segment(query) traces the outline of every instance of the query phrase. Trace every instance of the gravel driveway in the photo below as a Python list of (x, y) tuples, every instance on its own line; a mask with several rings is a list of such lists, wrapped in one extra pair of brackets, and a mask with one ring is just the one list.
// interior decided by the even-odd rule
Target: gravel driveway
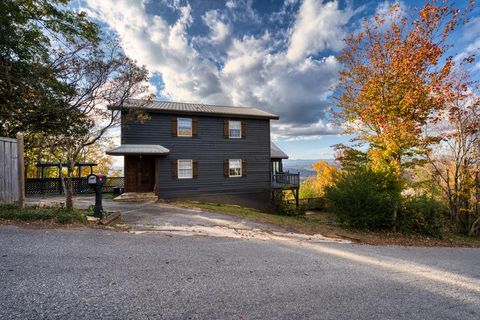
[[(181, 235), (195, 235), (257, 239), (294, 239), (298, 241), (325, 242), (350, 242), (346, 240), (329, 238), (321, 235), (309, 236), (290, 232), (278, 226), (259, 222), (218, 212), (174, 206), (169, 204), (153, 202), (124, 202), (109, 200), (103, 200), (103, 206), (106, 211), (117, 211), (121, 213), (122, 219), (130, 228), (130, 232), (139, 233), (161, 233)], [(27, 202), (31, 205), (57, 205), (64, 201), (64, 197), (33, 198), (28, 198)], [(94, 196), (80, 196), (75, 198), (74, 207), (85, 209), (94, 203)]]
[(245, 239), (237, 238), (166, 235), (161, 233), (149, 234), (136, 234), (93, 229), (68, 230), (56, 229), (45, 230), (0, 226), (0, 319), (262, 319), (476, 319), (480, 319), (480, 249), (376, 247), (347, 244)]
[[(123, 201), (103, 200), (103, 206), (105, 211), (119, 211), (122, 215), (122, 220), (134, 226), (140, 227), (141, 226), (209, 226), (225, 226), (241, 228), (262, 228), (267, 227), (276, 230), (274, 226), (259, 223), (224, 214), (201, 210), (179, 207), (163, 203), (149, 202), (131, 202)], [(27, 198), (28, 204), (50, 205), (54, 205), (64, 201), (64, 197), (56, 196), (55, 197), (35, 198)], [(75, 198), (74, 206), (78, 208), (85, 209), (94, 203), (94, 196), (80, 196)]]

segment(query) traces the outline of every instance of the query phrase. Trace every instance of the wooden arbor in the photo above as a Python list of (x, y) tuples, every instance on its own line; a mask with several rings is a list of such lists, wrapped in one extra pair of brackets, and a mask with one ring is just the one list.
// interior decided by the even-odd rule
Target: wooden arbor
[[(36, 164), (37, 170), (37, 178), (42, 179), (44, 179), (45, 173), (45, 168), (53, 168), (51, 167), (57, 168), (57, 172), (58, 178), (62, 177), (62, 168), (67, 166), (67, 162), (39, 162)], [(90, 173), (93, 173), (93, 167), (97, 166), (98, 164), (97, 163), (89, 162), (78, 162), (74, 164), (74, 167), (76, 167), (78, 171), (77, 176), (81, 177), (82, 168), (87, 167), (91, 168), (90, 169)]]

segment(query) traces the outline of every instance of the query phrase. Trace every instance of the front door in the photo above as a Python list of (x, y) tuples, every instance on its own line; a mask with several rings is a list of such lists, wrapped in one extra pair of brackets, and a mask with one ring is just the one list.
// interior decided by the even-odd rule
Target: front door
[(155, 181), (155, 158), (150, 156), (125, 156), (125, 192), (150, 192), (154, 191)]
[(155, 180), (155, 162), (153, 157), (140, 157), (138, 162), (137, 173), (138, 171), (137, 184), (137, 192), (151, 192), (154, 190)]

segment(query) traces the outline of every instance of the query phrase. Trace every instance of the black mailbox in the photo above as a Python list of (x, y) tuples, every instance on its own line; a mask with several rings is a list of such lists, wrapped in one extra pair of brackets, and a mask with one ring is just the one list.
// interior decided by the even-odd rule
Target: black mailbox
[(106, 177), (105, 175), (101, 175), (91, 174), (87, 176), (87, 184), (91, 186), (103, 186), (106, 182)]
[(107, 177), (104, 175), (101, 175), (91, 174), (87, 176), (87, 184), (93, 188), (95, 192), (95, 196), (94, 215), (95, 216), (99, 218), (102, 218), (103, 214), (102, 197), (102, 186), (106, 183)]

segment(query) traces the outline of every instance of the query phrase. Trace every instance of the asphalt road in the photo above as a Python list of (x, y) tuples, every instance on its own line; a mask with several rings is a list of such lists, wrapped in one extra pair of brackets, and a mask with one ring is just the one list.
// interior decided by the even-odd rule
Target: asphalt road
[(11, 226), (0, 226), (0, 319), (307, 319), (480, 319), (480, 249), (378, 247), (333, 243), (315, 243), (271, 240), (263, 241), (216, 237), (184, 236), (169, 236), (162, 234), (133, 234), (90, 229), (70, 230), (52, 230), (24, 229)]

